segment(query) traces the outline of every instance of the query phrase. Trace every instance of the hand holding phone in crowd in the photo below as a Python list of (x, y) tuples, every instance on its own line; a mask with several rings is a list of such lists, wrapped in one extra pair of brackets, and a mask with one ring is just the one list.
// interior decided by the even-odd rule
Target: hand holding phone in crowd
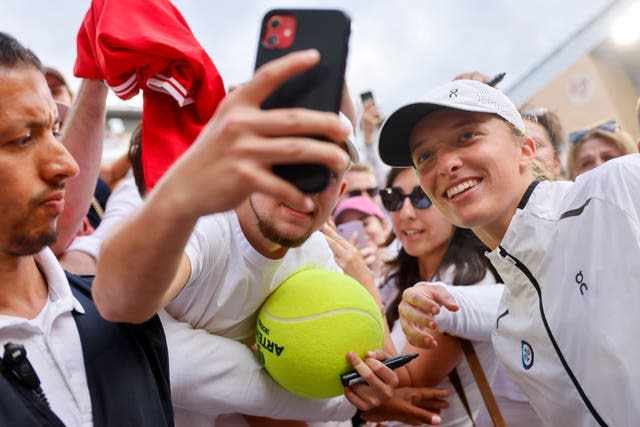
[[(338, 113), (341, 104), (350, 30), (350, 18), (339, 10), (313, 10), (280, 9), (270, 11), (266, 14), (262, 22), (255, 68), (291, 52), (313, 48), (320, 52), (320, 63), (311, 69), (292, 78), (280, 86), (262, 105), (263, 109), (299, 107), (323, 111)], [(318, 193), (328, 186), (331, 172), (323, 165), (315, 164), (283, 164), (274, 166), (274, 172), (306, 193)]]
[(383, 120), (373, 95), (372, 91), (365, 91), (360, 94), (363, 107), (363, 111), (361, 119), (361, 129), (363, 133), (363, 137), (365, 145), (372, 145), (375, 140), (375, 135)]

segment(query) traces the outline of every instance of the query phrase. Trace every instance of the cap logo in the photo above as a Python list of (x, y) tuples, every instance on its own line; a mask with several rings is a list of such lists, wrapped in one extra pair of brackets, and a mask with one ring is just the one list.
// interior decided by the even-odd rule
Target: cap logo
[(458, 88), (453, 88), (455, 89), (451, 89), (449, 94), (449, 98), (457, 98), (457, 96)]

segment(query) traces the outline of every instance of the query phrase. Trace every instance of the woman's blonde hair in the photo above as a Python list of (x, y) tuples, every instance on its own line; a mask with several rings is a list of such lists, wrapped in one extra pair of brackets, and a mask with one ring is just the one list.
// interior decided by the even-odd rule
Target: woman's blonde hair
[(598, 128), (597, 124), (593, 129), (586, 134), (582, 139), (574, 143), (570, 143), (567, 155), (567, 171), (570, 179), (573, 180), (576, 178), (576, 159), (581, 147), (585, 141), (589, 140), (595, 137), (601, 138), (609, 142), (619, 150), (624, 155), (637, 152), (637, 147), (631, 136), (626, 132), (619, 128), (619, 127), (612, 131)]

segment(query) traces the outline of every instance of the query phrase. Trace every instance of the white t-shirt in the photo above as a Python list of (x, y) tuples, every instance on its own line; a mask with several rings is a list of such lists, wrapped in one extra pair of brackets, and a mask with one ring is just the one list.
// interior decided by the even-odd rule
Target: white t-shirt
[[(174, 300), (166, 307), (166, 311), (177, 320), (219, 336), (229, 338), (249, 345), (255, 343), (255, 328), (258, 309), (269, 295), (288, 277), (299, 270), (310, 268), (321, 268), (340, 271), (324, 236), (316, 231), (301, 247), (289, 249), (284, 257), (276, 260), (267, 258), (256, 251), (247, 240), (242, 231), (235, 210), (203, 217), (199, 220), (185, 249), (191, 264), (191, 275), (186, 285)], [(238, 346), (224, 363), (220, 357), (216, 363), (228, 364), (226, 372), (220, 372), (219, 384), (226, 387), (220, 391), (229, 396), (245, 393), (247, 389), (255, 386), (254, 381), (259, 378), (258, 370), (264, 371), (256, 358), (246, 348), (246, 355)], [(278, 387), (282, 395), (267, 399), (260, 405), (235, 402), (215, 408), (209, 408), (207, 418), (210, 426), (214, 411), (220, 414), (238, 411), (238, 403), (246, 404), (241, 408), (243, 413), (269, 414), (281, 414), (300, 415), (299, 406), (300, 398)], [(342, 420), (350, 418), (356, 411), (343, 397), (329, 400), (309, 400), (308, 413), (300, 419), (331, 420)], [(169, 337), (171, 371), (194, 371), (199, 365), (192, 357), (176, 358), (176, 348)], [(176, 408), (176, 424), (180, 425), (182, 419), (189, 421), (182, 425), (207, 425), (203, 422), (195, 421), (197, 408), (190, 408), (189, 418), (183, 417), (180, 409)], [(216, 425), (242, 425), (243, 419), (235, 415), (225, 416), (216, 420)], [(185, 382), (172, 372), (172, 389), (179, 386), (173, 380)], [(184, 399), (190, 405), (198, 400), (192, 396)], [(165, 326), (171, 336), (177, 328)]]
[(35, 259), (48, 284), (48, 299), (40, 313), (34, 319), (30, 319), (0, 314), (0, 347), (9, 342), (24, 345), (29, 360), (41, 382), (41, 386), (54, 413), (68, 426), (92, 426), (92, 406), (87, 382), (81, 343), (79, 333), (71, 311), (84, 313), (84, 309), (72, 293), (64, 272), (48, 246), (35, 255)]
[(99, 225), (92, 234), (76, 237), (67, 249), (67, 252), (72, 251), (79, 251), (87, 253), (97, 260), (99, 256), (102, 243), (108, 234), (125, 218), (130, 215), (137, 208), (142, 205), (142, 200), (138, 192), (133, 175), (130, 174), (120, 182), (108, 198), (103, 217)]
[(178, 320), (190, 323), (193, 327), (250, 344), (255, 343), (255, 328), (258, 309), (266, 299), (284, 280), (297, 271), (310, 268), (321, 268), (340, 271), (323, 235), (316, 231), (301, 247), (289, 249), (282, 259), (268, 259), (253, 248), (244, 235), (235, 210), (203, 217), (198, 221), (185, 250), (191, 264), (191, 275), (186, 285), (177, 296), (167, 307), (167, 312)]
[[(348, 420), (355, 412), (355, 408), (343, 397), (326, 400), (305, 399), (292, 394), (274, 382), (258, 362), (248, 347), (234, 340), (238, 335), (229, 338), (208, 333), (205, 329), (217, 330), (216, 320), (223, 319), (226, 326), (235, 324), (234, 313), (254, 314), (244, 305), (244, 298), (233, 291), (232, 281), (237, 279), (246, 266), (236, 263), (237, 253), (228, 251), (226, 247), (244, 247), (249, 260), (255, 259), (259, 265), (262, 257), (251, 248), (240, 229), (235, 213), (230, 212), (201, 219), (188, 246), (192, 268), (192, 281), (201, 275), (202, 295), (197, 291), (198, 285), (194, 284), (173, 302), (172, 308), (178, 312), (186, 311), (176, 302), (200, 298), (199, 304), (194, 302), (194, 312), (186, 316), (192, 323), (178, 321), (164, 311), (160, 313), (168, 344), (172, 395), (176, 425), (189, 427), (223, 425), (241, 426), (247, 424), (236, 412), (284, 419), (333, 420)], [(132, 175), (121, 182), (109, 198), (101, 224), (92, 235), (76, 238), (68, 250), (81, 250), (97, 258), (104, 238), (117, 224), (142, 204)], [(315, 246), (319, 246), (316, 253), (323, 256), (318, 266), (333, 269), (337, 268), (321, 235), (314, 235), (301, 251), (305, 254)], [(317, 257), (298, 254), (297, 248), (285, 257), (292, 266), (279, 271), (273, 283), (281, 283), (280, 277), (288, 276), (296, 265), (311, 265), (304, 260)], [(212, 299), (220, 295), (230, 299), (224, 304), (231, 304), (219, 313), (208, 312), (207, 307), (215, 307), (219, 302)], [(241, 329), (246, 342), (253, 341), (251, 321), (245, 320)], [(205, 283), (221, 283), (227, 271), (233, 272), (225, 286), (208, 288)], [(263, 264), (271, 271), (277, 269), (284, 260), (266, 260)], [(224, 272), (216, 270), (215, 265), (207, 265), (210, 262), (228, 264)], [(234, 413), (216, 422), (216, 416), (228, 412)], [(224, 254), (233, 259), (228, 262), (217, 257)], [(259, 301), (251, 298), (252, 307)], [(228, 230), (219, 235), (218, 230)]]

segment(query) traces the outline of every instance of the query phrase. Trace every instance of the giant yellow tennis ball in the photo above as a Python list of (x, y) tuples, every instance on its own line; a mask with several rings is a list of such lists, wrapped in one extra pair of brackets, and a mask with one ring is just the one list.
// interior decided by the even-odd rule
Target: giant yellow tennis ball
[(258, 316), (256, 340), (260, 359), (269, 374), (283, 387), (300, 396), (315, 398), (327, 398), (337, 396), (343, 393), (344, 388), (339, 375), (353, 369), (346, 357), (348, 351), (353, 351), (362, 357), (367, 350), (382, 349), (384, 337), (383, 322), (380, 310), (373, 298), (355, 279), (343, 274), (323, 269), (309, 269), (297, 273), (289, 277), (270, 295), (261, 308)]

